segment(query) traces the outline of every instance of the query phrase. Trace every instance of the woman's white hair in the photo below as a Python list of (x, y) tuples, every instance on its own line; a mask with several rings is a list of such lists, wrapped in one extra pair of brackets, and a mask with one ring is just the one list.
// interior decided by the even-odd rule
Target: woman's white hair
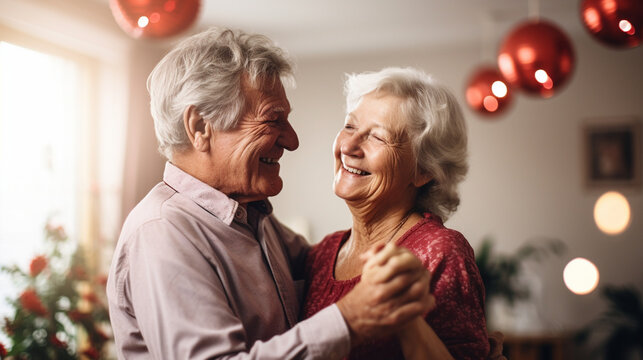
[(375, 72), (348, 75), (345, 85), (345, 90), (347, 105), (347, 113), (353, 111), (358, 105), (363, 96), (373, 92), (398, 96), (404, 99), (399, 111), (406, 122), (406, 130), (412, 145), (417, 164), (417, 170), (432, 177), (432, 180), (420, 189), (416, 198), (415, 207), (417, 211), (426, 211), (441, 217), (445, 221), (457, 208), (460, 202), (457, 186), (464, 178), (468, 170), (467, 159), (467, 130), (460, 106), (451, 91), (420, 70), (409, 68), (395, 68), (391, 67)]
[(170, 161), (174, 153), (190, 145), (184, 126), (183, 116), (186, 109), (192, 105), (215, 130), (227, 130), (235, 127), (245, 104), (244, 95), (242, 91), (242, 77), (247, 74), (250, 85), (255, 87), (265, 80), (280, 81), (294, 85), (293, 72), (293, 65), (285, 52), (264, 35), (249, 34), (236, 30), (214, 28), (184, 39), (160, 61), (151, 73), (147, 81), (147, 85), (151, 100), (150, 106), (160, 151)]

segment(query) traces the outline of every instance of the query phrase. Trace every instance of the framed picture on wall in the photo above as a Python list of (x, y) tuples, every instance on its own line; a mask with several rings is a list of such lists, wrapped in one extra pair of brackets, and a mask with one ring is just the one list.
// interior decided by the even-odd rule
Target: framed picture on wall
[(603, 188), (608, 187), (617, 188), (641, 186), (641, 120), (634, 117), (607, 117), (598, 119), (587, 119), (583, 126), (584, 159), (585, 179), (586, 185), (591, 188)]

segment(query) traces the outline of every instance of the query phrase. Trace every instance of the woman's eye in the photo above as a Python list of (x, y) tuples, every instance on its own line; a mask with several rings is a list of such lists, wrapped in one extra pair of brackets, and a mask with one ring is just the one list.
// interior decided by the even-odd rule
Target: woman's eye
[(386, 143), (386, 139), (383, 136), (375, 134), (371, 134), (370, 136), (375, 140), (381, 143)]

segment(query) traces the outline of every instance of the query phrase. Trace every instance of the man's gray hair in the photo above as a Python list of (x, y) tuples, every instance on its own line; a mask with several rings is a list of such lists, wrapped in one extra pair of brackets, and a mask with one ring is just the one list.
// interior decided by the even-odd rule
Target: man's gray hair
[(227, 130), (235, 127), (244, 108), (245, 102), (242, 86), (242, 79), (245, 74), (251, 86), (256, 87), (264, 80), (280, 81), (294, 85), (293, 72), (293, 64), (284, 51), (278, 47), (267, 37), (256, 34), (249, 34), (236, 30), (213, 28), (183, 40), (160, 61), (148, 77), (147, 85), (151, 100), (150, 108), (161, 153), (170, 161), (175, 151), (180, 151), (190, 144), (184, 127), (183, 118), (185, 110), (192, 104), (201, 116), (216, 130)]
[(406, 122), (406, 130), (412, 145), (417, 165), (417, 171), (431, 176), (432, 180), (421, 188), (416, 198), (415, 206), (417, 211), (427, 211), (439, 216), (445, 221), (457, 208), (460, 202), (457, 186), (464, 178), (468, 170), (467, 159), (467, 133), (466, 126), (460, 106), (451, 91), (420, 70), (409, 68), (386, 68), (380, 71), (348, 75), (345, 85), (347, 113), (353, 111), (358, 105), (363, 96), (373, 92), (398, 96), (404, 99), (400, 108), (402, 117)]

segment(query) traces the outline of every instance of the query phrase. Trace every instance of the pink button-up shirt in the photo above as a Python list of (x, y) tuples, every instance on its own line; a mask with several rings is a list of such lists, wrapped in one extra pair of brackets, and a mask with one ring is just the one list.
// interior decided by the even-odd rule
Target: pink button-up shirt
[(297, 324), (303, 288), (303, 264), (308, 247), (307, 242), (277, 221), (268, 202), (253, 203), (244, 208), (222, 193), (203, 183), (167, 162), (163, 179), (130, 213), (123, 227), (112, 262), (107, 287), (111, 323), (113, 328), (118, 357), (124, 359), (334, 359), (347, 355), (350, 349), (350, 340), (347, 326), (336, 305), (330, 306), (311, 318)]

